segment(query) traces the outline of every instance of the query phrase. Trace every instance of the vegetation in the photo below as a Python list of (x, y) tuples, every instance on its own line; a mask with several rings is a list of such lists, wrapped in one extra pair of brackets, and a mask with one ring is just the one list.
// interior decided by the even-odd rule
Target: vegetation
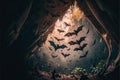
[(94, 66), (91, 66), (91, 72), (94, 73), (99, 73), (103, 68), (105, 64), (105, 61), (103, 60), (101, 60), (98, 62), (99, 63)]
[(73, 69), (72, 73), (79, 74), (87, 72), (85, 71), (87, 70), (81, 67), (75, 67), (77, 68)]

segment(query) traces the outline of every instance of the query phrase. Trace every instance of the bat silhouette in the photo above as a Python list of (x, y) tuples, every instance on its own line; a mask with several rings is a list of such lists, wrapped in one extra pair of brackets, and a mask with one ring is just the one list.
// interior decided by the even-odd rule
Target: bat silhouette
[(68, 42), (68, 44), (73, 45), (78, 44), (79, 46), (81, 42), (85, 40), (86, 37), (84, 36), (85, 37), (81, 37), (79, 40), (73, 41)]
[(58, 29), (56, 30), (60, 33), (65, 32), (64, 30)]
[(52, 58), (55, 58), (59, 55), (55, 55), (51, 54)]
[(63, 23), (67, 26), (72, 26), (66, 22)]
[(61, 53), (65, 58), (69, 56), (71, 54), (67, 54)]
[(96, 43), (96, 39), (95, 39), (92, 45), (93, 47)]
[(88, 51), (86, 51), (85, 54), (79, 57), (80, 58), (86, 57), (88, 53)]
[(75, 35), (77, 35), (79, 32), (80, 31), (82, 30), (83, 26), (82, 24), (81, 26), (77, 28), (77, 30), (72, 31), (74, 32), (69, 32), (64, 35), (65, 36), (69, 37)]
[(57, 37), (53, 37), (58, 41), (60, 41), (64, 40), (64, 38), (58, 39)]
[(63, 49), (68, 47), (65, 45), (59, 45), (54, 43), (53, 41), (49, 41), (50, 45), (55, 49), (55, 51), (58, 49)]
[(86, 34), (88, 34), (89, 33), (89, 29), (88, 29)]
[(79, 50), (83, 51), (83, 49), (89, 44), (86, 43), (81, 46), (78, 47), (80, 48), (75, 48), (74, 51), (78, 51)]
[(47, 47), (50, 48), (48, 49), (52, 51), (51, 47)]

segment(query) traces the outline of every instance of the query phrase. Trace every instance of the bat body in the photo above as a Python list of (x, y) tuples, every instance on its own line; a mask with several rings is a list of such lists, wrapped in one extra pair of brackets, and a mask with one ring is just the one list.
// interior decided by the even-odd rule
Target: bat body
[(67, 54), (61, 53), (65, 58), (69, 56), (71, 54)]
[(78, 47), (80, 48), (75, 48), (74, 51), (78, 51), (79, 50), (83, 51), (83, 49), (89, 44), (86, 43), (81, 46)]
[(89, 33), (89, 29), (88, 29), (86, 34), (88, 34)]
[(69, 37), (75, 35), (77, 34), (74, 32), (69, 32), (64, 35), (65, 36)]
[(63, 23), (67, 26), (71, 26), (71, 25), (65, 22)]
[(64, 30), (58, 29), (56, 30), (60, 33), (66, 32)]
[(77, 28), (77, 30), (72, 31), (74, 32), (69, 32), (64, 35), (65, 36), (69, 37), (75, 35), (77, 35), (79, 32), (80, 31), (82, 30), (83, 26), (82, 24), (81, 26)]
[(49, 41), (50, 45), (54, 47), (52, 48), (54, 48), (56, 52), (57, 49), (63, 49), (68, 47), (65, 45), (60, 45), (56, 44), (52, 41)]
[(86, 53), (84, 55), (79, 57), (80, 58), (86, 57), (88, 53), (88, 51), (86, 51)]
[(78, 40), (74, 41), (70, 41), (69, 44), (71, 45), (75, 45), (76, 44), (80, 45), (81, 42), (85, 40), (86, 37), (82, 37)]
[(60, 41), (64, 40), (64, 38), (58, 39), (57, 37), (53, 37), (58, 41)]

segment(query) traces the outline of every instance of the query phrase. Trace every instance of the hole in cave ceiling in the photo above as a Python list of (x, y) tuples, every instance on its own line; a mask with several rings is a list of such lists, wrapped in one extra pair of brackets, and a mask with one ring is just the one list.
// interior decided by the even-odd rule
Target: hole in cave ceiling
[(55, 70), (61, 73), (69, 73), (73, 72), (74, 69), (78, 67), (78, 68), (82, 68), (86, 71), (91, 71), (91, 67), (92, 67), (101, 61), (106, 61), (108, 54), (108, 50), (107, 46), (105, 42), (101, 37), (96, 31), (94, 28), (94, 26), (87, 18), (84, 14), (75, 3), (74, 5), (70, 6), (62, 18), (63, 19), (58, 19), (55, 23), (54, 29), (53, 29), (52, 33), (48, 34), (46, 41), (43, 44), (34, 55), (32, 60), (28, 60), (32, 62), (31, 63), (32, 68), (38, 67), (42, 70), (44, 71), (48, 71)]

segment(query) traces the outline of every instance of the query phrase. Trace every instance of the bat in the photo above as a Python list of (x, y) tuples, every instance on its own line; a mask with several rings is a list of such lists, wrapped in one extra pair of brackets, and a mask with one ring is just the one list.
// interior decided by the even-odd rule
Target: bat
[(65, 58), (69, 56), (71, 54), (67, 54), (61, 53)]
[(67, 26), (71, 26), (71, 25), (65, 22), (63, 23)]
[(47, 47), (50, 48), (48, 49), (52, 51), (51, 47)]
[(64, 38), (58, 39), (57, 37), (53, 37), (58, 41), (66, 40)]
[(75, 35), (77, 35), (79, 32), (80, 31), (82, 30), (83, 26), (82, 24), (81, 26), (77, 28), (77, 30), (72, 31), (74, 32), (69, 32), (64, 35), (65, 36), (69, 37)]
[(59, 55), (55, 55), (51, 54), (52, 58), (55, 58)]
[(79, 40), (73, 41), (68, 42), (68, 44), (73, 45), (78, 44), (79, 46), (81, 42), (85, 40), (86, 37), (84, 36), (85, 37), (81, 37)]
[(49, 41), (50, 45), (55, 49), (55, 51), (58, 49), (63, 49), (68, 47), (65, 45), (59, 45), (54, 43), (53, 41)]
[(85, 51), (87, 52), (83, 55), (78, 58), (81, 58), (86, 57), (88, 53), (88, 51)]
[(95, 39), (92, 45), (94, 46), (96, 43), (96, 39)]
[(86, 34), (88, 34), (89, 33), (89, 29), (88, 29)]
[(58, 29), (56, 30), (60, 33), (61, 33), (66, 31)]
[(79, 50), (83, 51), (83, 49), (89, 44), (86, 43), (81, 46), (78, 47), (80, 48), (75, 48), (74, 51), (78, 51)]

